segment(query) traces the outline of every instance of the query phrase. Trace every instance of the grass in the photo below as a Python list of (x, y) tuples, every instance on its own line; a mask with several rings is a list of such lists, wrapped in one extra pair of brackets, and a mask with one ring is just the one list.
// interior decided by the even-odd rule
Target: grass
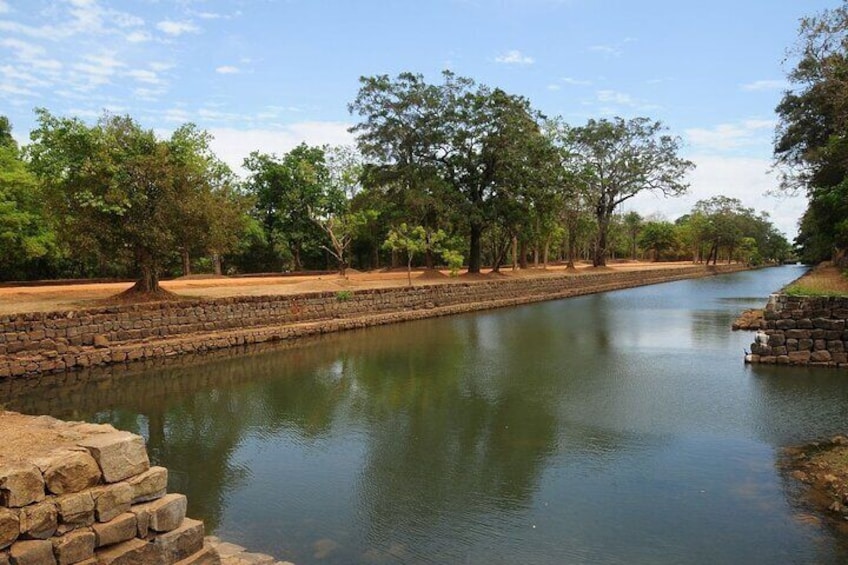
[(829, 264), (822, 264), (811, 271), (784, 289), (785, 294), (793, 296), (805, 296), (824, 297), (835, 296), (844, 297), (848, 296), (848, 278), (845, 273)]

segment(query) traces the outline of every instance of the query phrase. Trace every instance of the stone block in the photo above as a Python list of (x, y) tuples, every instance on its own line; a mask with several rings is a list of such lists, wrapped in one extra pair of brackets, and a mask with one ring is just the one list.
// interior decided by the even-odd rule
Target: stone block
[(136, 515), (128, 512), (120, 515), (111, 521), (106, 523), (96, 523), (91, 527), (96, 536), (96, 547), (102, 547), (122, 542), (136, 537), (137, 531)]
[(798, 349), (798, 340), (796, 339), (787, 339), (786, 342), (786, 348), (788, 352), (797, 351)]
[(59, 519), (61, 523), (73, 525), (91, 525), (94, 521), (94, 517), (95, 503), (89, 491), (61, 496), (56, 499), (59, 513)]
[(93, 558), (96, 544), (96, 536), (93, 531), (85, 530), (78, 530), (53, 539), (53, 551), (59, 565), (67, 565), (76, 564)]
[(170, 562), (163, 560), (158, 547), (153, 543), (135, 538), (102, 550), (98, 550), (96, 553), (98, 565), (139, 565), (166, 564)]
[(10, 565), (9, 555), (6, 551), (0, 550), (0, 565)]
[(93, 436), (79, 443), (79, 445), (87, 449), (100, 467), (105, 482), (112, 483), (124, 480), (148, 470), (150, 465), (143, 437), (127, 432), (114, 432)]
[(0, 508), (0, 550), (9, 546), (18, 539), (20, 532), (20, 523), (18, 513), (14, 511), (4, 508)]
[(845, 351), (844, 343), (840, 340), (827, 341), (827, 350), (833, 353), (841, 352)]
[(790, 330), (785, 333), (786, 339), (809, 339), (811, 336), (811, 332), (807, 330), (796, 329), (794, 330)]
[(56, 565), (56, 560), (53, 553), (53, 544), (48, 540), (29, 540), (25, 541), (19, 541), (12, 545), (10, 549), (10, 558), (13, 565)]
[(175, 529), (160, 535), (155, 539), (154, 544), (160, 547), (161, 553), (167, 562), (172, 563), (186, 558), (203, 549), (204, 535), (204, 526), (202, 522), (187, 518)]
[(814, 343), (812, 339), (800, 339), (798, 343), (798, 347), (799, 351), (811, 351), (813, 347)]
[(45, 496), (45, 487), (40, 469), (32, 464), (16, 464), (0, 466), (0, 506), (13, 507), (20, 507), (43, 500)]
[(47, 488), (51, 493), (60, 495), (70, 493), (80, 492), (99, 483), (101, 475), (100, 470), (95, 460), (84, 450), (73, 450), (56, 453), (36, 460), (36, 464), (42, 471)]
[(848, 353), (844, 352), (837, 352), (832, 354), (832, 361), (836, 363), (841, 364), (848, 363)]
[(823, 362), (830, 362), (832, 359), (831, 353), (826, 350), (816, 350), (811, 353), (810, 361), (818, 363)]
[(823, 339), (816, 339), (814, 342), (813, 346), (813, 350), (816, 351), (826, 350), (827, 346), (826, 345), (827, 342)]
[(96, 488), (91, 490), (95, 503), (95, 517), (97, 521), (103, 523), (111, 520), (119, 515), (130, 511), (133, 493), (133, 489), (127, 482), (120, 482), (109, 485)]
[(178, 561), (175, 565), (221, 565), (221, 558), (215, 549), (206, 543), (201, 550), (182, 560)]
[(150, 469), (141, 474), (127, 480), (127, 482), (133, 489), (132, 504), (151, 501), (160, 498), (165, 495), (167, 486), (168, 472), (166, 468), (162, 467), (151, 467)]
[(774, 333), (769, 336), (768, 341), (769, 346), (773, 347), (784, 346), (786, 338), (784, 334), (781, 332), (779, 333)]
[(145, 513), (148, 517), (148, 527), (157, 532), (164, 532), (172, 530), (180, 526), (185, 518), (187, 503), (187, 499), (183, 494), (167, 494), (163, 497), (154, 501), (133, 506), (132, 511), (136, 514), (140, 514)]
[(58, 511), (55, 503), (51, 501), (46, 501), (41, 503), (28, 506), (21, 510), (19, 516), (21, 537), (29, 539), (48, 539), (56, 532), (58, 525)]

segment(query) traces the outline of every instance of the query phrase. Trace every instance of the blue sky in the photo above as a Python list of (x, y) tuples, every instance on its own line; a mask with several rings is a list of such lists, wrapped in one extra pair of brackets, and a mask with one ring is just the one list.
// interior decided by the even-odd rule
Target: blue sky
[(10, 116), (18, 140), (25, 142), (34, 122), (33, 107), (45, 107), (54, 113), (94, 120), (105, 110), (128, 114), (164, 135), (189, 120), (215, 135), (214, 150), (236, 169), (252, 149), (281, 154), (299, 143), (350, 143), (348, 103), (356, 96), (359, 76), (417, 71), (436, 82), (443, 68), (529, 98), (540, 111), (578, 125), (590, 118), (647, 116), (660, 120), (684, 140), (684, 154), (697, 163), (689, 196), (673, 200), (641, 195), (626, 208), (675, 219), (699, 199), (721, 194), (740, 198), (747, 206), (770, 212), (777, 225), (793, 238), (804, 199), (765, 197), (764, 193), (777, 185), (776, 175), (769, 174), (776, 107), (785, 85), (787, 49), (796, 42), (798, 19), (838, 5), (838, 0), (716, 0), (711, 2), (607, 0), (172, 0), (0, 0), (0, 113)]

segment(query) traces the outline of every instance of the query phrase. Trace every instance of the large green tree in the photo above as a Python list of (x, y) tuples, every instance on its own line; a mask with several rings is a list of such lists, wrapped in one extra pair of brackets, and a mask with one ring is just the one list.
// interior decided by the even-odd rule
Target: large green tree
[(636, 118), (629, 120), (616, 118), (611, 120), (591, 120), (583, 127), (563, 127), (558, 137), (561, 149), (563, 166), (572, 172), (571, 178), (575, 188), (593, 210), (597, 223), (597, 233), (593, 261), (594, 266), (605, 266), (609, 232), (613, 214), (622, 203), (645, 191), (660, 193), (665, 196), (678, 196), (689, 190), (685, 176), (695, 165), (679, 156), (680, 139), (666, 134), (662, 123), (645, 118)]
[(314, 222), (310, 211), (320, 207), (330, 182), (330, 170), (327, 163), (326, 148), (309, 145), (302, 143), (281, 157), (254, 152), (245, 160), (245, 167), (250, 173), (247, 182), (248, 190), (254, 195), (257, 216), (264, 226), (267, 240), (276, 245), (276, 255), (282, 264), (289, 259), (294, 270), (303, 270), (307, 254), (320, 248), (322, 236), (319, 226)]
[(356, 134), (360, 151), (371, 164), (370, 178), (387, 183), (399, 183), (403, 188), (425, 194), (444, 194), (445, 198), (466, 221), (469, 244), (469, 272), (480, 272), (484, 231), (505, 214), (514, 212), (514, 207), (505, 205), (504, 199), (514, 199), (508, 192), (519, 190), (517, 180), (522, 172), (530, 171), (528, 164), (537, 158), (532, 153), (540, 134), (539, 118), (526, 99), (481, 85), (446, 71), (441, 84), (427, 84), (421, 75), (403, 73), (393, 80), (386, 75), (362, 78), (359, 93), (349, 109), (363, 120), (351, 129)]
[(808, 207), (800, 224), (798, 242), (807, 261), (818, 261), (831, 258), (841, 263), (848, 262), (848, 138), (848, 2), (843, 2), (841, 6), (801, 20), (800, 40), (795, 49), (797, 64), (789, 75), (792, 88), (785, 93), (776, 111), (780, 119), (775, 146), (775, 158), (782, 175), (782, 188), (791, 191), (806, 190)]
[(0, 280), (24, 279), (45, 274), (37, 264), (57, 252), (55, 235), (46, 218), (41, 194), (36, 178), (31, 173), (22, 158), (17, 144), (11, 134), (11, 126), (6, 116), (0, 116)]
[(190, 127), (178, 129), (169, 140), (161, 140), (150, 130), (144, 129), (130, 117), (106, 114), (92, 127), (78, 119), (58, 117), (43, 109), (38, 109), (38, 126), (31, 134), (32, 143), (27, 148), (30, 165), (44, 189), (45, 198), (54, 214), (59, 235), (76, 254), (88, 253), (102, 260), (124, 263), (139, 275), (134, 291), (160, 293), (159, 278), (165, 264), (182, 245), (185, 224), (195, 220), (196, 208), (209, 201), (197, 197), (198, 192), (209, 192), (213, 187), (212, 174), (206, 159), (198, 157), (197, 152), (206, 146), (206, 135)]

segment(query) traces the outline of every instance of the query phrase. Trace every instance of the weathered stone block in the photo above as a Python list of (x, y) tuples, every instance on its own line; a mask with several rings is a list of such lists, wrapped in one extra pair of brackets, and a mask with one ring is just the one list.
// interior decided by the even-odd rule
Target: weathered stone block
[(784, 346), (786, 338), (784, 334), (781, 332), (779, 333), (774, 333), (769, 336), (768, 343), (769, 346), (773, 347)]
[(60, 522), (73, 525), (91, 525), (94, 521), (94, 517), (95, 503), (89, 491), (65, 495), (57, 498), (56, 501), (58, 508)]
[(114, 432), (95, 436), (78, 443), (89, 451), (100, 467), (105, 481), (109, 483), (117, 482), (139, 474), (149, 469), (149, 461), (143, 438), (137, 435), (126, 432)]
[(20, 507), (45, 499), (44, 482), (40, 471), (36, 466), (29, 464), (17, 464), (0, 467), (0, 506), (15, 507)]
[(790, 330), (785, 333), (786, 339), (809, 339), (811, 334), (810, 330), (804, 330), (796, 329), (794, 330)]
[(93, 531), (83, 530), (78, 530), (53, 539), (53, 551), (59, 565), (67, 565), (76, 564), (84, 561), (93, 558), (96, 544), (96, 536)]
[(810, 351), (798, 351), (789, 353), (790, 362), (793, 364), (805, 364), (810, 361), (811, 353)]
[(788, 352), (797, 351), (798, 349), (798, 340), (796, 339), (787, 339), (786, 342), (786, 348)]
[(833, 340), (827, 342), (827, 350), (832, 353), (841, 352), (845, 351), (844, 345), (841, 340)]
[(184, 495), (175, 493), (166, 495), (158, 500), (133, 506), (132, 509), (135, 514), (147, 513), (148, 517), (148, 524), (150, 529), (159, 532), (164, 532), (172, 530), (180, 526), (185, 517), (187, 505), (187, 500)]
[(162, 555), (166, 558), (167, 562), (175, 562), (186, 558), (199, 551), (203, 548), (204, 531), (204, 527), (202, 522), (186, 518), (179, 527), (161, 535), (155, 539), (154, 543), (160, 547)]
[(133, 490), (132, 503), (135, 504), (160, 498), (165, 495), (167, 486), (168, 472), (166, 468), (162, 467), (151, 467), (150, 469), (141, 474), (126, 480)]
[(53, 494), (62, 494), (79, 492), (98, 484), (101, 476), (99, 467), (94, 459), (86, 451), (76, 450), (59, 452), (43, 458), (39, 458), (35, 462), (42, 471), (47, 489)]
[(815, 341), (814, 339), (813, 350), (815, 351), (826, 350), (827, 346), (826, 345), (826, 341), (823, 339), (816, 339)]
[(836, 352), (832, 354), (832, 361), (836, 363), (841, 364), (848, 363), (848, 353), (844, 352)]
[(17, 512), (4, 508), (0, 508), (0, 550), (9, 546), (18, 539), (20, 532), (20, 522)]
[(163, 560), (158, 547), (153, 543), (135, 538), (130, 540), (96, 552), (97, 560), (98, 565), (131, 565), (164, 564), (169, 562)]
[[(786, 346), (780, 346), (772, 348), (772, 355), (774, 355), (778, 357), (778, 358), (782, 356), (786, 356), (788, 352), (788, 350)], [(779, 363), (779, 358), (778, 361)]]
[(813, 347), (814, 343), (812, 339), (800, 339), (798, 345), (799, 351), (811, 351)]
[(0, 550), (0, 565), (11, 565), (10, 563), (9, 556), (7, 552), (3, 550)]
[(15, 565), (55, 565), (56, 561), (53, 552), (53, 546), (51, 542), (47, 540), (29, 540), (25, 541), (19, 541), (12, 545), (10, 551), (11, 562)]
[(175, 565), (221, 565), (221, 558), (215, 549), (207, 544), (198, 552), (182, 560), (178, 561)]
[(128, 512), (120, 515), (111, 521), (106, 523), (96, 523), (91, 527), (96, 536), (96, 547), (101, 547), (114, 544), (135, 538), (137, 531), (136, 515)]
[(37, 539), (48, 539), (55, 533), (58, 526), (58, 511), (55, 503), (51, 501), (46, 501), (41, 503), (28, 506), (22, 509), (19, 514), (20, 524), (20, 530), (22, 538)]
[(95, 517), (98, 522), (108, 522), (117, 516), (130, 510), (133, 492), (133, 488), (127, 482), (121, 482), (92, 489), (92, 496), (95, 501)]
[(810, 362), (830, 362), (832, 359), (831, 353), (826, 350), (816, 350), (811, 353)]

